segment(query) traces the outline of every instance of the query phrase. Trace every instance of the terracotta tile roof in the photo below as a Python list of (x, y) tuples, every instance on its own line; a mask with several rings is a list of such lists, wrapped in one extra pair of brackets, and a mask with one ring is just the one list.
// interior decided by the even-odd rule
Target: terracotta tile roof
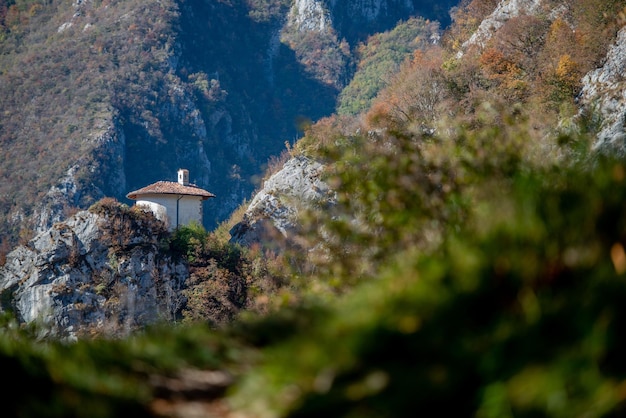
[(183, 195), (200, 196), (204, 200), (215, 196), (215, 195), (205, 190), (193, 185), (186, 185), (186, 186), (176, 182), (166, 181), (159, 181), (157, 182), (132, 192), (128, 193), (126, 197), (130, 199), (136, 200), (139, 196), (149, 194), (162, 194)]

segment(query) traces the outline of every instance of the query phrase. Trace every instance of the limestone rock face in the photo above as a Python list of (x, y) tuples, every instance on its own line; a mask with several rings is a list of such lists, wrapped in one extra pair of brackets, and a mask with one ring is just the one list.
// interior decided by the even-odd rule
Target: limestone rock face
[(315, 0), (296, 0), (290, 10), (288, 18), (288, 25), (296, 27), (298, 31), (319, 31), (321, 32), (331, 27), (332, 24), (330, 14), (323, 1)]
[(316, 205), (332, 205), (335, 200), (334, 193), (321, 177), (324, 169), (323, 165), (316, 161), (303, 156), (297, 156), (287, 161), (281, 170), (273, 175), (265, 182), (263, 187), (255, 196), (249, 205), (242, 221), (231, 229), (231, 241), (244, 245), (252, 245), (256, 243), (269, 244), (291, 244), (290, 240), (298, 229), (299, 222), (298, 215), (302, 209)]
[[(95, 132), (89, 140), (95, 144), (95, 151), (101, 158), (95, 159), (79, 156), (75, 162), (66, 172), (65, 176), (49, 189), (40, 204), (35, 208), (33, 216), (34, 224), (34, 230), (38, 233), (44, 232), (54, 224), (65, 219), (69, 208), (86, 207), (101, 198), (112, 195), (119, 196), (127, 192), (125, 171), (123, 162), (125, 154), (126, 140), (122, 127), (116, 117), (109, 120), (103, 120), (100, 132)], [(88, 176), (95, 178), (86, 185), (77, 178)], [(92, 173), (98, 173), (97, 177)]]
[(626, 66), (626, 28), (622, 28), (619, 32), (615, 42), (609, 51), (603, 66), (587, 74), (583, 79), (583, 86), (580, 97), (581, 103), (588, 110), (599, 120), (599, 129), (594, 147), (600, 150), (608, 150), (626, 156), (626, 81), (624, 77), (624, 70)]
[(133, 217), (130, 211), (116, 214), (81, 211), (64, 222), (55, 223), (53, 227), (35, 237), (25, 246), (18, 247), (8, 255), (5, 265), (0, 268), (0, 309), (12, 311), (18, 320), (25, 323), (37, 322), (52, 335), (71, 338), (90, 332), (123, 335), (138, 327), (158, 321), (173, 319), (182, 303), (179, 291), (183, 288), (188, 272), (186, 265), (173, 260), (161, 250), (160, 242), (164, 237), (162, 228), (153, 229), (159, 223), (148, 214), (138, 213)]

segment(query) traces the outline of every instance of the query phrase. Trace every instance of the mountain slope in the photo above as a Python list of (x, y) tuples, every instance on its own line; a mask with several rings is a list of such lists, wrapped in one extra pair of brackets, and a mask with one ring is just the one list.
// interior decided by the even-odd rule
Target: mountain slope
[[(445, 33), (441, 45), (422, 45), (388, 79), (386, 85), (363, 111), (355, 116), (333, 117), (311, 126), (306, 135), (294, 148), (296, 157), (299, 152), (326, 165), (327, 175), (331, 182), (343, 185), (341, 170), (346, 170), (343, 159), (359, 153), (355, 148), (344, 157), (338, 144), (398, 141), (393, 136), (412, 138), (417, 135), (454, 136), (456, 131), (449, 127), (459, 125), (470, 131), (492, 124), (495, 129), (506, 130), (501, 116), (492, 121), (494, 109), (509, 109), (513, 114), (508, 116), (532, 126), (529, 140), (535, 148), (532, 158), (543, 164), (556, 164), (564, 151), (558, 146), (559, 136), (576, 132), (595, 137), (589, 147), (602, 150), (611, 155), (624, 155), (624, 86), (621, 77), (624, 59), (624, 16), (626, 3), (622, 1), (607, 3), (596, 0), (583, 2), (567, 1), (506, 0), (498, 3), (476, 0), (457, 12), (458, 22)], [(232, 230), (234, 242), (260, 241), (258, 233), (249, 229), (250, 225), (280, 223), (283, 211), (296, 212), (296, 206), (258, 213), (250, 204), (241, 222)], [(358, 211), (351, 206), (352, 195), (347, 194), (345, 211), (339, 214), (327, 210), (324, 202), (319, 202), (318, 216), (352, 219)], [(263, 188), (254, 198), (255, 202), (270, 195), (273, 200), (288, 202), (288, 193), (278, 193)], [(364, 65), (343, 92), (344, 97), (363, 79), (367, 80), (370, 69)], [(344, 227), (356, 236), (362, 233), (358, 221)], [(383, 55), (388, 54), (379, 42), (372, 41), (373, 52)], [(368, 219), (382, 216), (371, 202), (373, 212), (361, 214)], [(471, 31), (464, 25), (478, 16), (484, 16)], [(458, 33), (464, 33), (466, 41), (458, 42)], [(486, 141), (485, 147), (499, 147)], [(486, 3), (492, 3), (492, 11), (488, 10)], [(344, 250), (337, 248), (337, 252), (345, 255)], [(384, 39), (382, 34), (373, 39)], [(366, 131), (369, 141), (363, 138)]]
[[(338, 93), (351, 77), (355, 43), (376, 31), (388, 29), (412, 13), (422, 12), (430, 17), (447, 15), (436, 5), (391, 0), (336, 2), (243, 1), (112, 0), (98, 1), (43, 0), (1, 1), (0, 6), (0, 150), (4, 156), (0, 169), (0, 229), (6, 246), (27, 238), (102, 197), (111, 196), (125, 202), (125, 192), (159, 180), (170, 180), (180, 166), (190, 170), (191, 180), (219, 197), (204, 208), (207, 228), (226, 218), (256, 187), (255, 180), (270, 156), (279, 154), (285, 143), (299, 137), (305, 124), (332, 113)], [(293, 39), (299, 28), (285, 29), (294, 7), (306, 8), (315, 3), (329, 15), (332, 25), (321, 31), (313, 26)], [(322, 66), (316, 56), (328, 56), (331, 67)]]

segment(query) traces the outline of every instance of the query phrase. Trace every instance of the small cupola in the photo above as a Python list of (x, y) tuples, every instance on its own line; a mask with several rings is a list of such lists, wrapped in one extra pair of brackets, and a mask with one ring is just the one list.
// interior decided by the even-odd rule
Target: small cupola
[(178, 183), (182, 185), (187, 186), (189, 185), (189, 171), (186, 169), (179, 169), (178, 172)]

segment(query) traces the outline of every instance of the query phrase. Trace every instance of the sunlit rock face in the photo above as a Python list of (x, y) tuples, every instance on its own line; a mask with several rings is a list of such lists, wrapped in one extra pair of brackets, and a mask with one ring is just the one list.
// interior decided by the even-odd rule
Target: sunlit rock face
[(139, 219), (131, 221), (85, 211), (81, 211), (33, 238), (27, 245), (18, 247), (7, 256), (6, 263), (0, 269), (0, 301), (2, 310), (13, 312), (18, 321), (25, 323), (37, 322), (43, 331), (55, 336), (73, 338), (86, 333), (98, 333), (124, 335), (141, 326), (159, 321), (172, 320), (183, 302), (179, 294), (189, 274), (186, 265), (176, 261), (163, 252), (160, 235), (151, 228), (151, 223)]
[(332, 24), (330, 14), (323, 1), (315, 0), (296, 0), (289, 13), (288, 26), (295, 26), (300, 31), (323, 31), (332, 27)]
[(624, 68), (626, 68), (626, 28), (622, 28), (618, 34), (616, 41), (609, 50), (604, 64), (599, 68), (587, 74), (583, 79), (583, 87), (581, 92), (580, 99), (586, 110), (598, 124), (598, 131), (594, 148), (601, 150), (626, 155), (626, 82), (624, 78)]
[(264, 184), (263, 188), (256, 194), (246, 210), (243, 220), (231, 230), (232, 242), (250, 246), (256, 244), (273, 246), (290, 245), (300, 224), (299, 215), (302, 210), (315, 206), (332, 205), (335, 199), (334, 193), (322, 179), (324, 166), (315, 160), (302, 156), (289, 159), (284, 165), (282, 169), (270, 177)]

